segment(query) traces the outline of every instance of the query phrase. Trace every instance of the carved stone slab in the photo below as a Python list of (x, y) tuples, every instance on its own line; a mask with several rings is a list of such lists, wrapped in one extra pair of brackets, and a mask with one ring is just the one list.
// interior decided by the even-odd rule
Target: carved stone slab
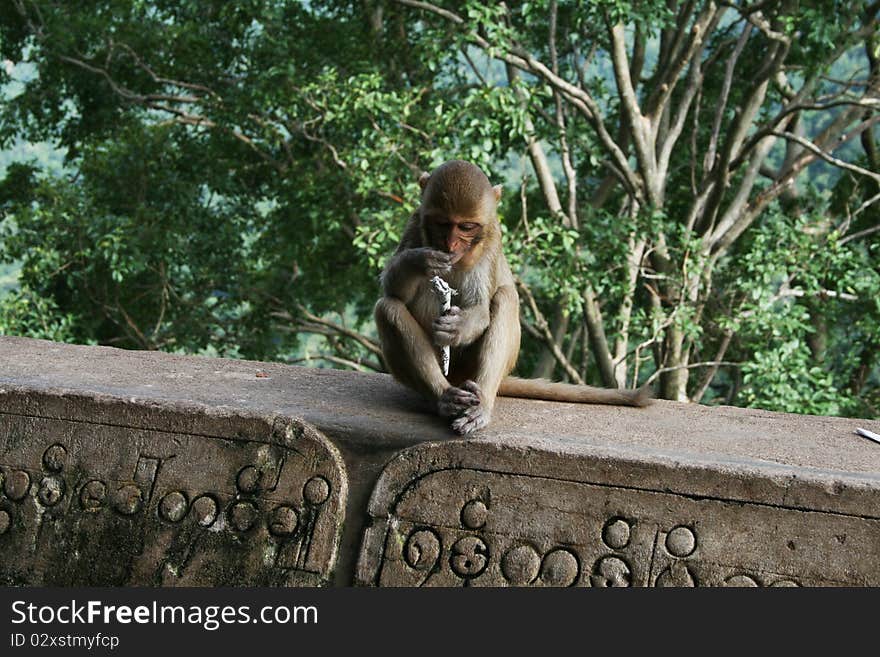
[(149, 412), (111, 403), (82, 402), (75, 412), (59, 412), (57, 400), (30, 395), (25, 411), (8, 412), (16, 406), (13, 399), (0, 413), (0, 585), (230, 585), (311, 586), (328, 584), (334, 567), (347, 494), (345, 469), (335, 447), (312, 427), (294, 418), (229, 417), (201, 409), (186, 409), (179, 414), (165, 407), (152, 423)]
[[(785, 476), (772, 465), (719, 473), (699, 472), (701, 486), (711, 485), (706, 477), (716, 476), (718, 496), (693, 495), (686, 492), (688, 464), (630, 463), (597, 455), (527, 451), (511, 446), (468, 441), (426, 445), (410, 449), (388, 465), (375, 490), (370, 506), (371, 524), (365, 535), (357, 573), (358, 584), (385, 586), (779, 586), (880, 585), (880, 518), (833, 510), (848, 486), (858, 487), (859, 482), (829, 482), (818, 475), (815, 482)], [(878, 497), (880, 489), (862, 486), (858, 493)], [(632, 485), (632, 474), (642, 471), (644, 484)], [(750, 489), (755, 493), (750, 500), (740, 494)], [(778, 489), (772, 499), (761, 492)], [(725, 499), (724, 490), (741, 493)]]

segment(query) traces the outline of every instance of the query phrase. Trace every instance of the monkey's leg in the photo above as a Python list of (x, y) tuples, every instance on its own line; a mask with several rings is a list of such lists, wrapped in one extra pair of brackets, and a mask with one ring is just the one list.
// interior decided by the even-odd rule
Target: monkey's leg
[(503, 286), (498, 288), (490, 304), (490, 324), (480, 342), (477, 357), (477, 369), (474, 381), (465, 382), (461, 387), (465, 391), (472, 392), (480, 398), (480, 404), (469, 409), (460, 417), (453, 422), (452, 429), (461, 434), (467, 434), (484, 427), (489, 423), (500, 383), (515, 365), (520, 345), (519, 302), (516, 290), (511, 286)]
[(402, 301), (391, 297), (381, 298), (375, 308), (375, 316), (381, 347), (386, 363), (395, 379), (437, 404), (439, 414), (449, 417), (459, 417), (467, 409), (479, 403), (478, 397), (471, 392), (452, 387), (443, 374), (436, 355), (436, 348), (427, 334)]

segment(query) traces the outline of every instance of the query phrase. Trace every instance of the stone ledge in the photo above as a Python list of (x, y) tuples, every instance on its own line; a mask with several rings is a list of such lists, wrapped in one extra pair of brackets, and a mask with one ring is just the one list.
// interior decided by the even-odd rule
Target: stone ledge
[(857, 425), (880, 432), (880, 422), (659, 402), (645, 410), (501, 399), (492, 426), (473, 439), (459, 440), (413, 396), (386, 376), (80, 346), (0, 336), (0, 550), (15, 557), (0, 562), (0, 583), (57, 584), (484, 585), (563, 585), (880, 584), (880, 447), (851, 433)]

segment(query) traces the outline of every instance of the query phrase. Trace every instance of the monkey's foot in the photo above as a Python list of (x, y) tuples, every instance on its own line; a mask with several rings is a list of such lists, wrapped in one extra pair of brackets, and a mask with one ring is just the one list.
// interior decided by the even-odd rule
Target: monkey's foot
[(489, 424), (491, 417), (491, 411), (483, 402), (481, 389), (474, 381), (468, 380), (460, 386), (462, 391), (476, 397), (478, 403), (472, 405), (465, 409), (463, 413), (452, 422), (451, 426), (454, 431), (461, 435), (467, 435), (481, 429)]
[(442, 417), (459, 418), (466, 414), (469, 409), (480, 404), (480, 398), (478, 393), (472, 390), (467, 390), (464, 385), (462, 388), (450, 387), (445, 390), (438, 402), (438, 412)]
[(467, 435), (477, 431), (483, 428), (489, 424), (491, 417), (491, 412), (485, 406), (480, 405), (471, 408), (462, 416), (454, 420), (451, 425), (453, 430), (460, 435)]

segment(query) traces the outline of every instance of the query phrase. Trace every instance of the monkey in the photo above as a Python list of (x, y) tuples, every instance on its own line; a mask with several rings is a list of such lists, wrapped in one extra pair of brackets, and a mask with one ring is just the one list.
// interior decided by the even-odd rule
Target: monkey
[[(622, 390), (551, 382), (543, 379), (524, 379), (508, 376), (516, 364), (520, 346), (519, 299), (512, 272), (502, 249), (501, 232), (497, 209), (503, 186), (493, 186), (480, 168), (463, 160), (452, 160), (419, 177), (420, 203), (409, 219), (395, 253), (388, 259), (380, 278), (382, 294), (373, 311), (383, 357), (393, 378), (433, 403), (438, 414), (450, 421), (453, 432), (465, 436), (489, 425), (497, 396), (602, 404), (644, 406), (652, 400), (648, 389)], [(440, 275), (457, 293), (453, 306), (443, 313), (429, 280)], [(451, 361), (448, 375), (444, 375), (439, 362), (439, 348), (450, 346)]]

